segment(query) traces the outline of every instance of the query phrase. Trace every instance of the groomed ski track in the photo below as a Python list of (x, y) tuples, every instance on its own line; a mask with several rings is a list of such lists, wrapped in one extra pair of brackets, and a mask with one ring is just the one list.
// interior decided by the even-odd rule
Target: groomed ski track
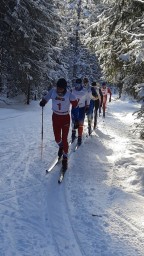
[[(98, 121), (98, 128), (94, 134), (86, 140), (76, 152), (71, 155), (69, 162), (69, 168), (65, 176), (62, 186), (57, 186), (57, 170), (48, 184), (48, 193), (50, 197), (48, 201), (49, 203), (52, 196), (53, 202), (49, 205), (51, 220), (51, 229), (54, 233), (54, 237), (57, 247), (59, 255), (64, 255), (68, 256), (77, 255), (87, 255), (91, 256), (95, 255), (114, 256), (131, 256), (142, 255), (144, 247), (144, 228), (141, 224), (142, 218), (137, 221), (137, 215), (142, 216), (144, 209), (142, 202), (144, 203), (143, 196), (127, 192), (124, 186), (122, 177), (128, 168), (123, 166), (123, 162), (128, 164), (130, 157), (123, 154), (125, 147), (129, 147), (132, 155), (132, 149), (131, 140), (134, 148), (137, 143), (130, 131), (129, 125), (124, 127), (120, 120), (117, 120), (115, 114), (110, 113), (110, 107), (104, 120), (101, 116)], [(87, 167), (87, 161), (90, 157), (94, 160)], [(82, 155), (83, 165), (87, 168), (81, 169), (81, 154)]]
[[(1, 142), (3, 146), (1, 151), (2, 161), (0, 199), (0, 214), (1, 218), (0, 241), (0, 251), (2, 256), (32, 256), (30, 255), (40, 256), (143, 256), (144, 246), (144, 205), (143, 188), (135, 182), (138, 181), (134, 175), (138, 169), (141, 174), (143, 170), (144, 148), (143, 143), (132, 134), (131, 127), (128, 117), (131, 113), (132, 109), (127, 109), (127, 113), (124, 111), (127, 105), (118, 101), (113, 101), (109, 106), (107, 110), (105, 120), (101, 116), (98, 120), (98, 127), (96, 131), (76, 151), (71, 154), (69, 161), (69, 166), (62, 184), (57, 183), (60, 167), (56, 166), (54, 170), (45, 176), (45, 170), (52, 160), (57, 151), (57, 147), (54, 142), (51, 125), (51, 112), (49, 106), (45, 112), (44, 129), (45, 129), (43, 146), (42, 150), (40, 140), (37, 134), (40, 133), (40, 108), (35, 104), (32, 110), (19, 111), (12, 112), (11, 116), (8, 112), (7, 127), (2, 123), (6, 131), (10, 136), (8, 141), (6, 141), (6, 136), (1, 137)], [(27, 122), (27, 120), (33, 120), (33, 122)], [(23, 115), (18, 116), (18, 112)], [(6, 143), (10, 147), (5, 147)]]
[[(80, 256), (85, 255), (91, 256), (95, 255), (114, 256), (120, 256), (124, 255), (129, 256), (143, 255), (144, 242), (144, 226), (141, 225), (144, 208), (144, 200), (142, 196), (134, 193), (124, 186), (124, 178), (129, 179), (130, 172), (126, 164), (130, 159), (130, 155), (139, 152), (136, 148), (137, 144), (134, 137), (130, 131), (129, 123), (126, 129), (122, 121), (116, 118), (115, 113), (110, 113), (110, 106), (105, 119), (100, 117), (98, 121), (98, 128), (94, 134), (86, 139), (79, 149), (71, 155), (69, 162), (69, 168), (65, 176), (62, 186), (57, 186), (57, 170), (48, 184), (48, 190), (53, 201), (47, 208), (50, 209), (51, 223), (51, 229), (54, 233), (54, 237), (57, 247), (59, 255), (71, 256), (76, 255)], [(129, 156), (124, 154), (125, 147), (129, 147)], [(139, 214), (140, 218), (137, 218)]]

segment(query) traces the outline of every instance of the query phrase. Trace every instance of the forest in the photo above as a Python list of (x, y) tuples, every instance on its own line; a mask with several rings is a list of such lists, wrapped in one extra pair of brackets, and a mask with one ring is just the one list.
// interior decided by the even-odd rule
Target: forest
[(82, 77), (87, 76), (90, 81), (96, 81), (100, 83), (105, 80), (110, 86), (114, 86), (119, 91), (119, 97), (126, 95), (141, 103), (141, 107), (135, 114), (141, 121), (138, 127), (141, 131), (141, 137), (144, 138), (144, 0), (65, 0), (61, 1), (53, 0), (1, 0), (0, 11), (0, 62), (1, 66), (0, 73), (0, 95), (8, 98), (23, 94), (27, 105), (34, 97), (39, 99), (43, 90), (48, 90), (55, 85), (58, 78), (62, 77), (66, 78), (70, 87), (76, 77)]

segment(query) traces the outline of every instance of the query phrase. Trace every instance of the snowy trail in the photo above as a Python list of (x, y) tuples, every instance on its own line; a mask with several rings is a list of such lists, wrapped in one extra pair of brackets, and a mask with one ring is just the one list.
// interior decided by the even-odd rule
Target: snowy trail
[[(5, 117), (1, 123), (1, 129), (0, 136), (1, 146), (0, 151), (1, 155), (0, 182), (0, 220), (1, 224), (0, 233), (0, 256), (9, 256), (13, 255), (17, 256), (22, 255), (52, 255), (56, 255), (55, 250), (53, 245), (51, 245), (50, 234), (47, 234), (47, 211), (45, 208), (46, 203), (45, 188), (41, 172), (44, 168), (45, 161), (41, 161), (41, 125), (41, 114), (38, 102), (31, 111), (23, 110), (16, 110), (4, 109), (2, 113)], [(19, 116), (14, 113), (23, 112)], [(49, 247), (51, 252), (48, 254)], [(45, 157), (45, 153), (43, 153), (43, 158)], [(12, 118), (14, 116), (17, 118)]]
[[(137, 108), (127, 102), (113, 101), (109, 106), (105, 120), (101, 116), (98, 121), (98, 128), (95, 134), (85, 140), (84, 144), (75, 152), (70, 155), (69, 164), (69, 168), (61, 185), (57, 183), (59, 171), (59, 166), (45, 177), (45, 170), (51, 163), (57, 151), (57, 147), (54, 141), (51, 125), (51, 116), (50, 105), (44, 111), (44, 139), (43, 143), (41, 141), (41, 110), (36, 102), (32, 104), (31, 111), (27, 109), (22, 110), (12, 109), (0, 109), (2, 115), (0, 135), (1, 146), (0, 149), (1, 158), (0, 179), (0, 256), (29, 256), (33, 255), (38, 256), (74, 256), (143, 256), (144, 246), (144, 193), (143, 184), (144, 166), (143, 162), (144, 156), (144, 146), (142, 141), (137, 138), (132, 132), (132, 128), (131, 113)], [(41, 143), (43, 144), (43, 151), (41, 153)]]
[[(79, 180), (79, 191), (74, 191), (71, 186), (70, 197), (72, 202), (72, 194), (77, 193), (84, 194), (82, 203), (85, 204), (83, 201), (87, 199), (89, 200), (80, 212), (89, 211), (98, 217), (102, 215), (102, 218), (97, 218), (98, 222), (102, 222), (100, 228), (101, 230), (103, 228), (105, 232), (101, 232), (97, 226), (95, 236), (91, 237), (86, 249), (88, 255), (143, 255), (144, 243), (144, 220), (143, 216), (144, 208), (144, 200), (142, 196), (136, 194), (130, 194), (126, 192), (129, 191), (129, 187), (122, 186), (123, 182), (131, 177), (131, 156), (133, 148), (133, 144), (139, 146), (143, 154), (140, 159), (141, 163), (144, 156), (144, 148), (141, 141), (137, 142), (123, 124), (120, 120), (114, 120), (113, 114), (111, 118), (108, 118), (101, 122), (97, 131), (97, 137), (94, 137), (92, 142), (87, 144), (87, 152), (84, 147), (81, 151), (82, 159), (88, 158), (90, 164), (88, 170), (80, 170), (82, 173)], [(127, 163), (129, 163), (129, 170), (124, 160), (124, 167), (122, 166), (123, 160), (127, 155), (123, 156), (127, 146), (128, 144), (130, 152), (126, 151), (131, 155), (127, 159)], [(73, 202), (76, 210), (79, 206), (81, 209), (81, 204), (76, 198)], [(83, 233), (89, 235), (89, 228), (87, 224)], [(95, 245), (92, 251), (89, 251), (89, 243), (93, 243)], [(80, 169), (80, 162), (79, 160), (80, 156), (77, 156), (76, 160), (77, 166)], [(94, 145), (91, 144), (93, 143), (98, 146), (93, 153)], [(119, 171), (119, 164), (121, 167), (122, 172)], [(84, 221), (88, 221), (85, 214)], [(103, 242), (99, 242), (99, 238), (105, 241)], [(98, 159), (94, 163), (94, 157)], [(140, 168), (144, 170), (144, 166), (142, 165)], [(94, 204), (96, 210), (92, 210)], [(82, 164), (86, 167), (86, 162)], [(76, 226), (81, 226), (77, 222)], [(139, 151), (138, 147), (135, 152)], [(80, 174), (78, 172), (77, 179)], [(82, 197), (81, 195), (80, 200), (81, 202)], [(123, 176), (121, 181), (121, 175)], [(93, 182), (91, 179), (93, 176)], [(134, 188), (132, 192), (134, 193)]]
[[(65, 190), (64, 187), (64, 183), (56, 186), (56, 182), (58, 178), (58, 177), (57, 173), (53, 174), (48, 185), (48, 198), (52, 198), (52, 200), (48, 200), (47, 203), (47, 207), (49, 215), (50, 221), (50, 226), (54, 241), (57, 249), (58, 255), (64, 255), (68, 256), (79, 255), (85, 255), (82, 253), (82, 249), (76, 234), (73, 228), (67, 203), (66, 200)], [(54, 170), (58, 172), (59, 172), (59, 167), (58, 170)]]

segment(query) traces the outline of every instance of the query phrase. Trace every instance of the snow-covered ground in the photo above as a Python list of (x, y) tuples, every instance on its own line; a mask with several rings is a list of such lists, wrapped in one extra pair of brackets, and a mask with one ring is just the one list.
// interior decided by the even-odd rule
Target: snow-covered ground
[(140, 256), (144, 255), (144, 147), (143, 142), (133, 133), (134, 123), (134, 116), (131, 114), (140, 107), (135, 103), (124, 101), (114, 99), (108, 106), (106, 118), (99, 117), (97, 131), (91, 137), (85, 138), (83, 143), (77, 151), (70, 154), (69, 163), (69, 168), (61, 185), (57, 183), (58, 176), (60, 167), (58, 166), (50, 173), (46, 176), (45, 171), (50, 165), (57, 153), (57, 146), (54, 141), (51, 118), (51, 104), (47, 104), (44, 110), (44, 138), (42, 143), (41, 136), (41, 126), (42, 112), (37, 102), (32, 102), (30, 106), (23, 106), (19, 104), (7, 105), (3, 103), (0, 109), (0, 256), (96, 256)]

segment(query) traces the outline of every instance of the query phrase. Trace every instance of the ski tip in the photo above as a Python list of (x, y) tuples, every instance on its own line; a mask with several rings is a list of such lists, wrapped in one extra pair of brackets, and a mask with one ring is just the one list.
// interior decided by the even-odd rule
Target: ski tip
[(60, 173), (60, 175), (58, 180), (58, 184), (61, 184), (64, 179), (65, 173), (67, 169), (65, 169), (61, 168)]
[(80, 148), (83, 143), (79, 144), (77, 144), (74, 150), (74, 152), (78, 151), (76, 150), (79, 149), (79, 146)]
[(64, 176), (61, 176), (58, 180), (58, 184), (61, 184), (64, 178)]

